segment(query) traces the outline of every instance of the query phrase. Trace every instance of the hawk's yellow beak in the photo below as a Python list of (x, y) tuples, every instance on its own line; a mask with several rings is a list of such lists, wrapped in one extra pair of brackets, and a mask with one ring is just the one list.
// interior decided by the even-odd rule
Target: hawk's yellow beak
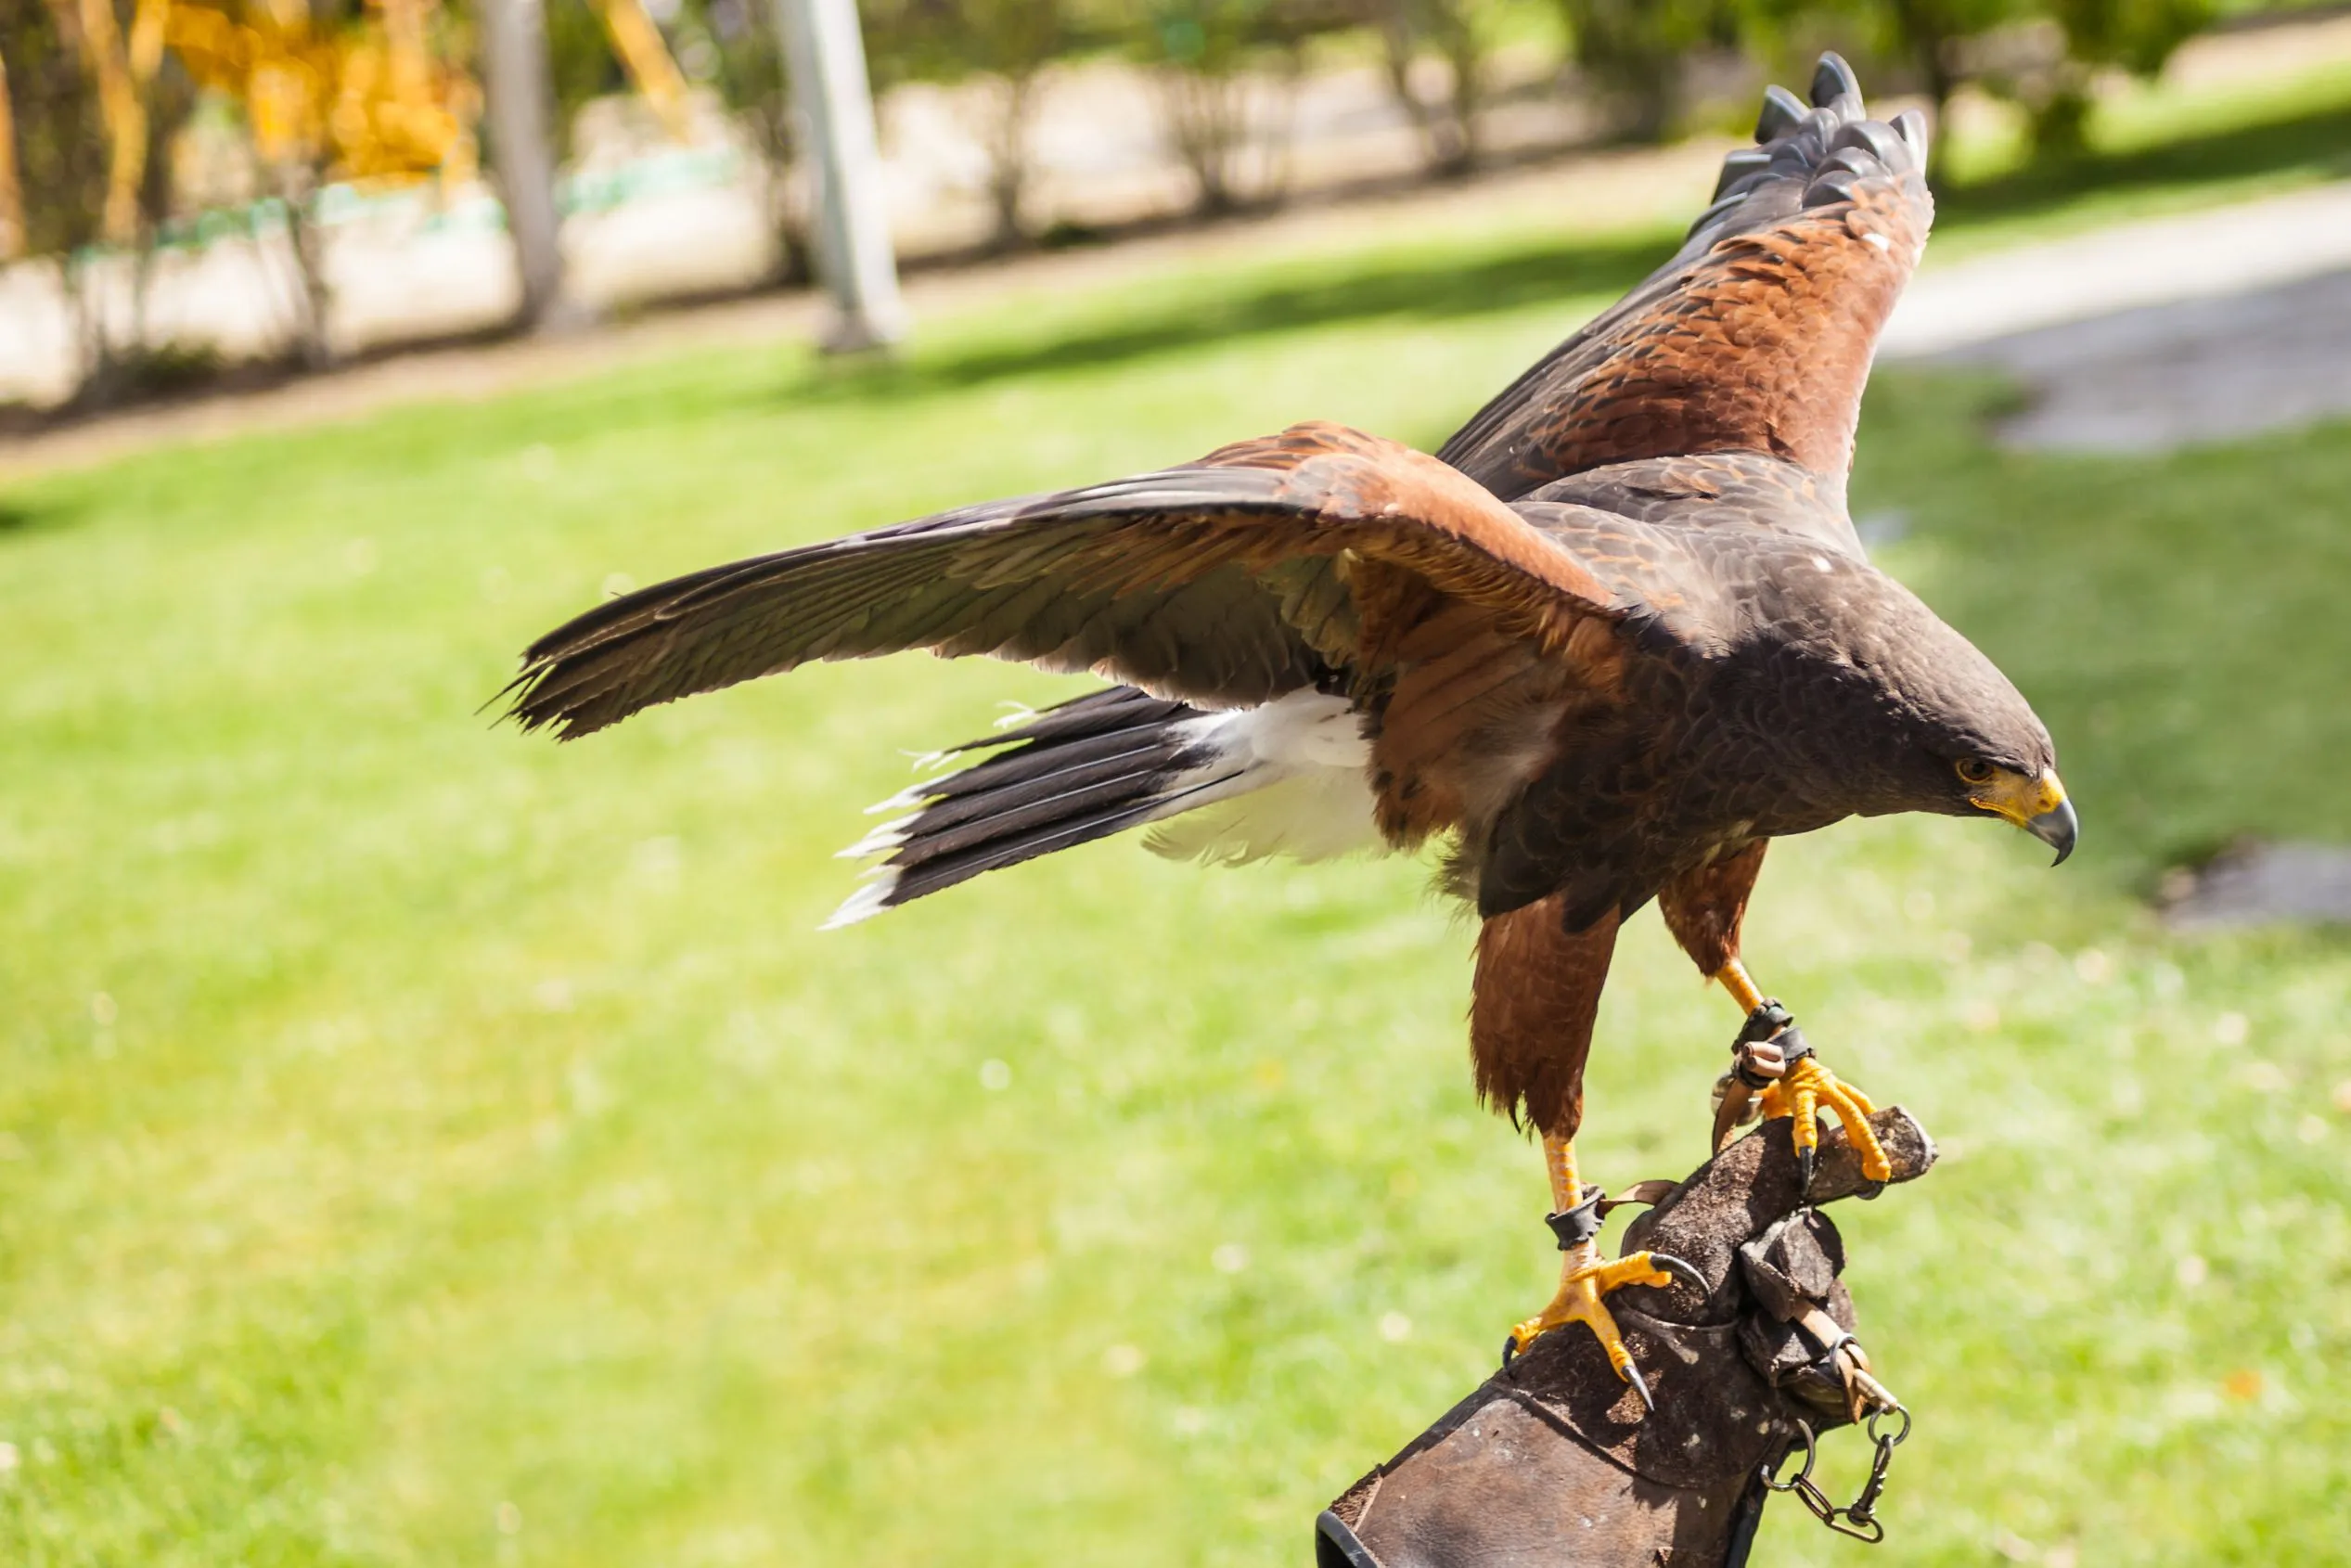
[(1969, 797), (1972, 803), (2023, 829), (2057, 850), (2055, 864), (2062, 864), (2072, 853), (2078, 835), (2078, 818), (2056, 773), (2044, 770), (2037, 778), (2003, 772), (1999, 778)]

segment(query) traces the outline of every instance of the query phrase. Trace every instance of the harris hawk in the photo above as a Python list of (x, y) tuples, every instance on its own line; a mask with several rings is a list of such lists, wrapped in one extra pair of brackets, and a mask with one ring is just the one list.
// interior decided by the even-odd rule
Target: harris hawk
[(1542, 1134), (1564, 1268), (1555, 1300), (1512, 1330), (1507, 1351), (1569, 1321), (1591, 1328), (1621, 1377), (1648, 1392), (1601, 1298), (1622, 1284), (1668, 1285), (1676, 1259), (1597, 1254), (1599, 1189), (1581, 1182), (1572, 1150), (1597, 1007), (1620, 924), (1654, 899), (1674, 938), (1747, 1014), (1717, 1116), (1718, 1140), (1753, 1091), (1811, 1155), (1821, 1112), (1836, 1116), (1882, 1179), (1867, 1097), (1829, 1073), (1740, 962), (1741, 920), (1769, 841), (1854, 816), (1913, 811), (2006, 819), (2067, 855), (2077, 832), (2044, 725), (1988, 658), (1866, 559), (1844, 498), (1858, 406), (1877, 338), (1923, 247), (1931, 219), (1922, 118), (1869, 119), (1845, 62), (1824, 56), (1805, 101), (1769, 88), (1752, 148), (1728, 156), (1715, 198), (1671, 260), (1499, 394), (1433, 456), (1337, 424), (1311, 423), (1225, 447), (1191, 464), (1075, 490), (985, 504), (705, 570), (611, 599), (536, 641), (510, 691), (520, 723), (572, 739), (656, 704), (822, 661), (922, 649), (1095, 673), (1119, 682), (945, 754), (968, 765), (927, 776), (891, 803), (904, 814), (847, 852), (877, 862), (832, 923), (846, 923), (1036, 856), (1148, 824), (1154, 849), (1214, 861), (1444, 843), (1446, 886), (1479, 913), (1470, 1035), (1478, 1093)]

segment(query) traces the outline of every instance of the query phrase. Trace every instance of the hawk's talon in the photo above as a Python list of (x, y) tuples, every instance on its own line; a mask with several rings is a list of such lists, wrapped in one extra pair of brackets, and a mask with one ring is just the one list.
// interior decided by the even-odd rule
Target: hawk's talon
[(1621, 1375), (1633, 1386), (1642, 1402), (1645, 1414), (1654, 1412), (1655, 1401), (1644, 1378), (1635, 1364), (1628, 1358), (1619, 1369)]
[(1797, 1149), (1796, 1153), (1798, 1166), (1800, 1196), (1808, 1198), (1817, 1167), (1817, 1147), (1805, 1146)]
[(1873, 1101), (1856, 1087), (1839, 1079), (1808, 1052), (1792, 1063), (1785, 1076), (1761, 1094), (1765, 1118), (1793, 1117), (1792, 1135), (1803, 1186), (1808, 1191), (1813, 1172), (1817, 1168), (1819, 1112), (1825, 1110), (1836, 1117), (1860, 1158), (1864, 1178), (1880, 1184), (1892, 1179), (1892, 1164), (1867, 1119), (1877, 1111)]
[(1651, 1267), (1679, 1275), (1685, 1282), (1702, 1294), (1711, 1293), (1711, 1286), (1702, 1274), (1692, 1265), (1676, 1256), (1651, 1251), (1647, 1255)]
[(1606, 1293), (1628, 1284), (1665, 1288), (1676, 1282), (1677, 1272), (1700, 1280), (1697, 1270), (1682, 1260), (1642, 1251), (1613, 1260), (1597, 1259), (1587, 1242), (1570, 1254), (1557, 1296), (1542, 1313), (1513, 1327), (1507, 1341), (1503, 1364), (1506, 1368), (1541, 1335), (1573, 1322), (1580, 1322), (1592, 1330), (1618, 1378), (1633, 1385), (1643, 1400), (1645, 1409), (1653, 1408), (1653, 1400), (1612, 1316), (1601, 1300)]

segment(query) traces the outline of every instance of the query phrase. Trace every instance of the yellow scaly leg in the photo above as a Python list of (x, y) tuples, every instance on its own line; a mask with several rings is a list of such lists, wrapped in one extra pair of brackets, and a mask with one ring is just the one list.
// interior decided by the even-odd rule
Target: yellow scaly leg
[[(1654, 1407), (1651, 1393), (1601, 1297), (1625, 1285), (1668, 1286), (1674, 1282), (1673, 1269), (1702, 1292), (1706, 1283), (1691, 1266), (1666, 1254), (1639, 1252), (1616, 1260), (1601, 1259), (1589, 1234), (1571, 1242), (1567, 1237), (1581, 1227), (1572, 1225), (1561, 1233), (1563, 1255), (1561, 1285), (1553, 1300), (1540, 1314), (1512, 1328), (1504, 1361), (1523, 1351), (1540, 1335), (1569, 1323), (1582, 1323), (1595, 1334), (1620, 1379), (1634, 1385), (1647, 1409)], [(1597, 1188), (1587, 1189), (1580, 1183), (1571, 1138), (1544, 1137), (1555, 1216), (1596, 1209), (1601, 1194)], [(1596, 1214), (1587, 1223), (1597, 1230)]]

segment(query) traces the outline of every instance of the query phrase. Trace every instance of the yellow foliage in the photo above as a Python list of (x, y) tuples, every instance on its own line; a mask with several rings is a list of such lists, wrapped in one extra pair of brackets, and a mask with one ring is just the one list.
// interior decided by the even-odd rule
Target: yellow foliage
[(358, 25), (333, 35), (315, 33), (306, 17), (251, 6), (242, 20), (211, 6), (172, 0), (163, 37), (199, 83), (241, 100), (258, 155), (266, 162), (323, 164), (336, 176), (357, 180), (411, 179), (435, 171), (458, 179), (471, 174), (476, 155), (472, 126), (480, 112), (480, 90), (464, 71), (428, 52), (423, 23), (434, 0), (377, 0)]

